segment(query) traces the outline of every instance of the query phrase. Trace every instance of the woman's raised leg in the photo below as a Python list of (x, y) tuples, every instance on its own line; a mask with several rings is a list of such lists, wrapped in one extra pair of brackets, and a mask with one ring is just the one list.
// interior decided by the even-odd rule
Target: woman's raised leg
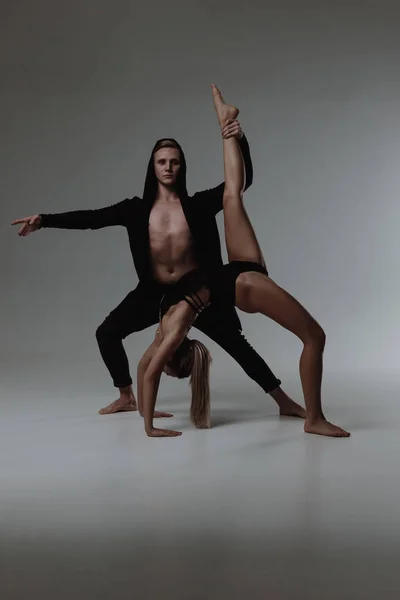
[[(245, 261), (252, 261), (265, 266), (263, 256), (253, 228), (243, 204), (244, 172), (244, 165), (241, 151), (236, 137), (223, 140), (225, 183), (223, 202), (224, 223), (226, 244), (229, 263), (236, 260)], [(239, 110), (233, 106), (225, 103), (218, 88), (213, 85), (212, 90), (214, 105), (221, 128), (238, 116)]]
[[(296, 335), (304, 343), (300, 361), (300, 374), (306, 405), (306, 420), (304, 428), (306, 432), (335, 437), (349, 437), (349, 433), (326, 420), (321, 407), (321, 389), (323, 365), (323, 354), (325, 343), (325, 334), (319, 325), (297, 300), (277, 285), (268, 277), (260, 273), (250, 272), (239, 275), (236, 285), (236, 306), (242, 310), (250, 313), (259, 312), (270, 318)], [(229, 261), (253, 261), (265, 266), (261, 251), (254, 231), (243, 205), (244, 171), (243, 161), (239, 145), (235, 137), (224, 139), (224, 157), (225, 187), (223, 201), (226, 243)], [(238, 109), (224, 102), (220, 92), (216, 86), (212, 86), (213, 100), (221, 128), (225, 127), (228, 122), (238, 116)]]

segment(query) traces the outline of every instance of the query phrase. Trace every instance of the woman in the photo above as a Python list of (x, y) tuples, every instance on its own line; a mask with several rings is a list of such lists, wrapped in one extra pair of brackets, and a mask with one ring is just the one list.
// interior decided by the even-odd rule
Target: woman
[(349, 437), (349, 433), (327, 421), (323, 415), (321, 404), (322, 360), (326, 336), (320, 326), (296, 300), (269, 278), (258, 242), (243, 204), (244, 173), (242, 156), (236, 138), (230, 135), (229, 125), (238, 115), (238, 109), (225, 103), (218, 89), (212, 86), (214, 104), (223, 134), (225, 185), (223, 201), (225, 236), (229, 262), (219, 273), (205, 273), (199, 269), (187, 273), (162, 300), (160, 307), (160, 324), (153, 342), (139, 363), (138, 372), (138, 399), (140, 412), (144, 417), (146, 434), (151, 437), (167, 437), (181, 435), (181, 432), (153, 428), (154, 410), (160, 378), (163, 371), (172, 376), (183, 377), (191, 375), (192, 393), (191, 419), (197, 427), (209, 427), (209, 377), (210, 355), (201, 342), (187, 339), (187, 334), (194, 321), (210, 302), (218, 302), (221, 297), (227, 298), (244, 312), (264, 314), (296, 335), (304, 343), (300, 361), (300, 373), (306, 408), (305, 432), (336, 437)]

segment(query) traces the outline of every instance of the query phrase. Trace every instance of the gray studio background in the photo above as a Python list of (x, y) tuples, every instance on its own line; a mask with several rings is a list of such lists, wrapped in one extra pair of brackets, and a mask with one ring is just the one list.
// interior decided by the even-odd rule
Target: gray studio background
[[(21, 240), (9, 225), (12, 219), (38, 213), (102, 207), (142, 193), (147, 162), (154, 140), (167, 135), (179, 139), (187, 155), (189, 193), (222, 182), (222, 147), (208, 87), (210, 82), (218, 83), (227, 99), (241, 107), (241, 122), (250, 142), (254, 166), (254, 184), (246, 195), (246, 204), (265, 255), (271, 276), (305, 305), (327, 330), (325, 370), (328, 379), (379, 380), (396, 377), (399, 362), (398, 265), (400, 112), (398, 3), (386, 0), (334, 2), (288, 1), (135, 3), (128, 1), (3, 1), (1, 7), (1, 195), (0, 312), (2, 383), (18, 388), (32, 388), (43, 393), (58, 384), (69, 398), (78, 389), (112, 398), (115, 392), (99, 355), (94, 334), (96, 327), (137, 283), (125, 230), (120, 227), (91, 232), (44, 230)], [(242, 315), (245, 334), (293, 393), (300, 394), (297, 365), (301, 345), (296, 338), (261, 316)], [(249, 383), (232, 360), (210, 341), (213, 358), (213, 386)], [(125, 342), (133, 372), (142, 353), (152, 339), (153, 329), (133, 335)], [(181, 384), (170, 381), (168, 389), (181, 389)]]
[[(265, 600), (390, 600), (399, 598), (399, 439), (399, 304), (400, 76), (400, 2), (387, 0), (307, 0), (140, 2), (129, 0), (1, 0), (0, 5), (0, 138), (1, 158), (0, 223), (0, 595), (3, 600), (137, 599), (212, 600)], [(326, 330), (324, 404), (328, 418), (353, 433), (348, 441), (304, 434), (300, 420), (277, 418), (276, 407), (222, 350), (199, 334), (212, 350), (212, 429), (200, 432), (189, 424), (187, 383), (165, 378), (160, 389), (160, 408), (175, 413), (166, 426), (184, 431), (179, 440), (149, 440), (137, 414), (100, 418), (95, 411), (115, 399), (116, 392), (97, 350), (95, 328), (137, 283), (125, 230), (118, 228), (90, 231), (44, 230), (20, 240), (10, 221), (30, 214), (102, 207), (142, 193), (148, 157), (156, 138), (174, 135), (187, 153), (189, 192), (220, 184), (223, 172), (222, 145), (209, 91), (210, 82), (218, 83), (227, 99), (240, 106), (242, 125), (249, 139), (254, 165), (254, 184), (246, 194), (246, 204), (266, 258), (271, 276), (303, 303)], [(297, 365), (302, 344), (292, 335), (258, 315), (241, 315), (246, 336), (283, 380), (285, 391), (302, 401)], [(133, 373), (154, 332), (153, 327), (125, 340)]]

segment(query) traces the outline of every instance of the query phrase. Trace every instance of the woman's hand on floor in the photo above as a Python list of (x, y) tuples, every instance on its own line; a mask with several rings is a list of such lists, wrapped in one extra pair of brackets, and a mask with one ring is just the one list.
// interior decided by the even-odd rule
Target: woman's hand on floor
[(176, 437), (182, 435), (182, 432), (175, 431), (162, 429), (152, 428), (151, 430), (147, 431), (146, 432), (147, 436), (150, 437)]
[(170, 418), (174, 416), (173, 414), (161, 411), (154, 411), (153, 416), (153, 418)]

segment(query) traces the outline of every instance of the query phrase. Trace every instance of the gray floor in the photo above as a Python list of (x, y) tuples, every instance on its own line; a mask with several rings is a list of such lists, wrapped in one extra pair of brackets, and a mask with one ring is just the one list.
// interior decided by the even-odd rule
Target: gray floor
[(389, 599), (400, 598), (400, 487), (399, 483), (400, 413), (397, 382), (356, 383), (325, 382), (327, 416), (353, 431), (350, 440), (336, 440), (304, 435), (299, 420), (277, 418), (272, 404), (253, 386), (220, 385), (213, 393), (213, 430), (200, 432), (190, 427), (184, 387), (178, 396), (164, 397), (159, 405), (176, 413), (172, 424), (185, 432), (179, 439), (149, 439), (144, 435), (142, 422), (135, 413), (100, 418), (95, 411), (111, 398), (74, 387), (60, 392), (49, 380), (30, 382), (8, 376), (1, 384), (2, 416), (0, 424), (1, 506), (0, 571), (2, 600), (33, 598), (60, 600), (78, 598), (101, 600), (125, 598), (183, 600), (263, 598), (304, 600)]

